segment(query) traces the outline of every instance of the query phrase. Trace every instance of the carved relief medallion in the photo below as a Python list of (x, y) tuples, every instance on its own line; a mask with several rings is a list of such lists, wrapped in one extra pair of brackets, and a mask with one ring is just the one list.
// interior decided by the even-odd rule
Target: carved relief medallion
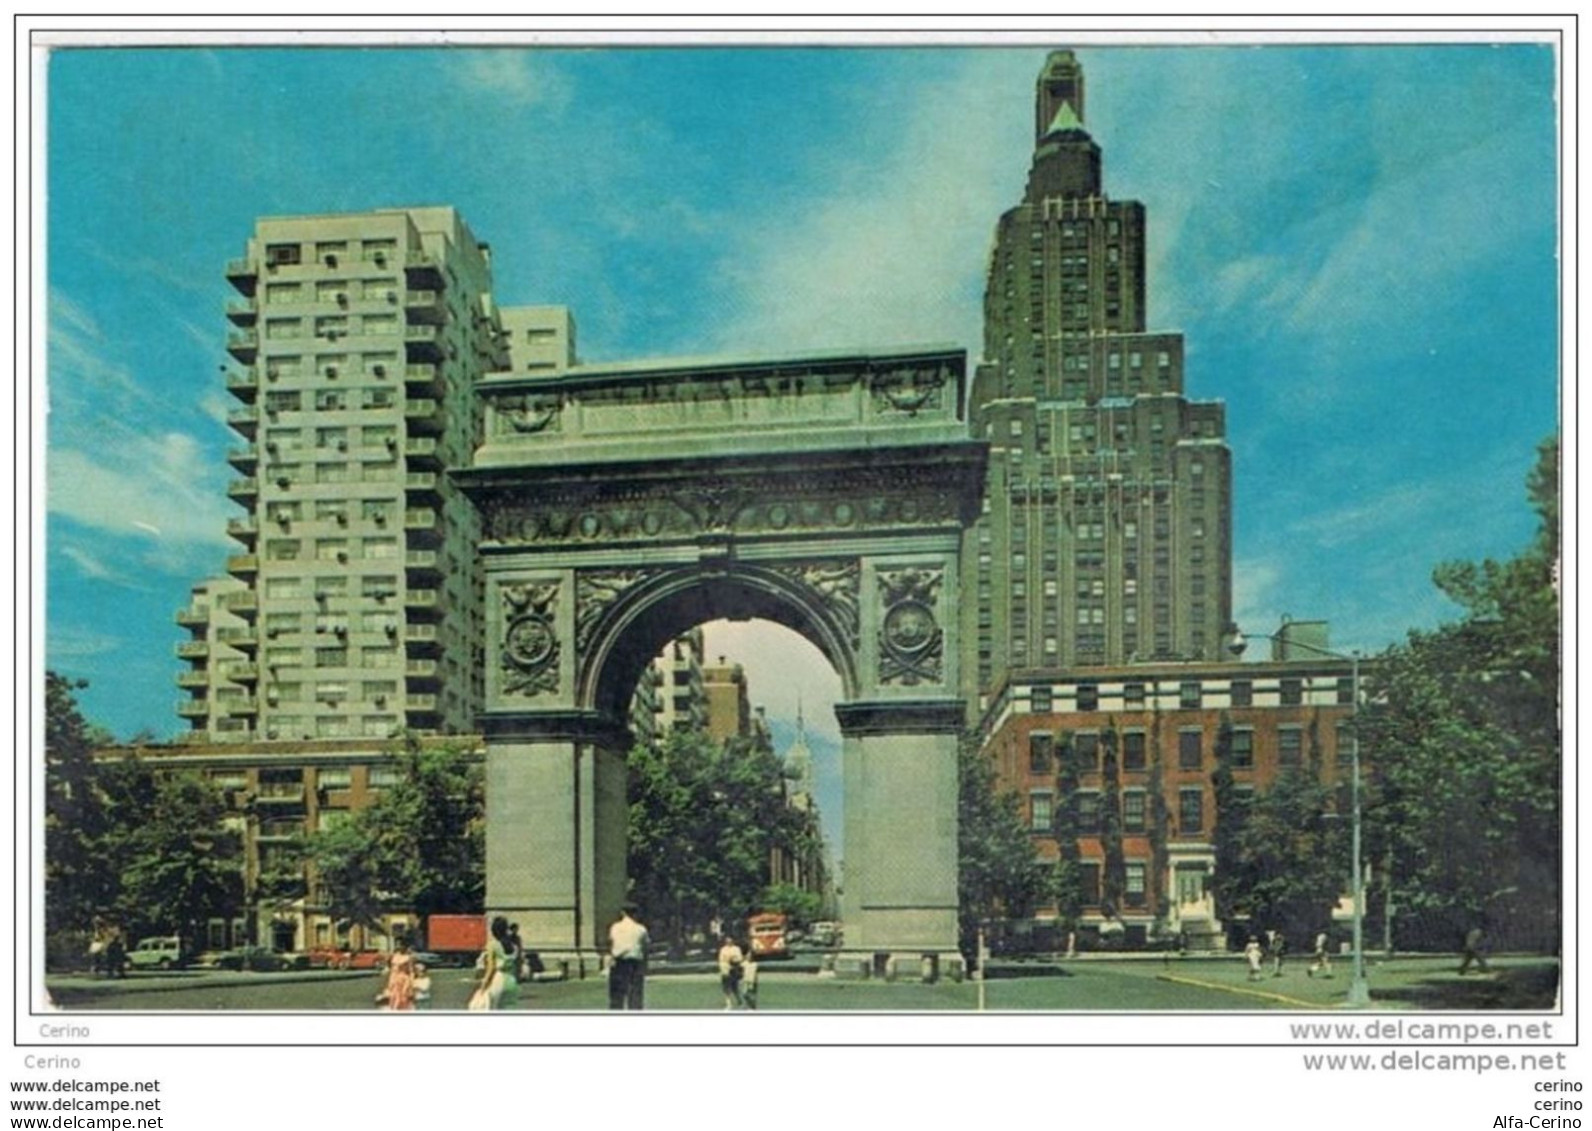
[(502, 589), (505, 629), (501, 648), (502, 686), (504, 694), (517, 694), (532, 697), (545, 692), (557, 692), (559, 677), (560, 644), (553, 618), (559, 587), (558, 582), (505, 585)]
[(492, 403), (500, 423), (499, 434), (535, 434), (551, 428), (555, 431), (558, 418), (563, 406), (560, 397), (548, 395), (537, 396), (526, 395), (514, 397), (502, 397)]
[(655, 570), (618, 570), (582, 571), (576, 578), (575, 640), (577, 651), (584, 655), (597, 626), (611, 606), (627, 591), (643, 580), (654, 575)]
[(943, 570), (910, 568), (878, 572), (878, 579), (885, 611), (880, 630), (879, 678), (882, 685), (898, 683), (906, 686), (943, 682), (943, 633), (937, 622), (934, 611)]

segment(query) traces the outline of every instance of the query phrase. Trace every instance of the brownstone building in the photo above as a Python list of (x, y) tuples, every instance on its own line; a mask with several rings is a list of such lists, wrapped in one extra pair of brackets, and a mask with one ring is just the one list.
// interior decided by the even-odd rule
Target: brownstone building
[[(1060, 675), (1019, 673), (997, 691), (981, 725), (984, 745), (996, 768), (998, 789), (1019, 794), (1039, 858), (1052, 862), (1060, 855), (1054, 827), (1059, 807), (1068, 806), (1076, 823), (1086, 896), (1081, 925), (1087, 931), (1125, 931), (1130, 943), (1183, 932), (1195, 947), (1219, 945), (1223, 930), (1210, 889), (1216, 865), (1214, 786), (1218, 741), (1225, 725), (1236, 790), (1266, 790), (1283, 771), (1294, 768), (1318, 774), (1323, 782), (1347, 787), (1352, 753), (1353, 682), (1349, 660), (1299, 656), (1289, 660), (1099, 667)], [(1101, 894), (1107, 808), (1116, 815), (1125, 869), (1121, 907), (1108, 907)], [(1064, 752), (1076, 772), (1076, 787), (1069, 789), (1060, 772)], [(1117, 753), (1114, 782), (1105, 755), (1109, 748)], [(1055, 919), (1054, 908), (1041, 910), (1039, 920)]]

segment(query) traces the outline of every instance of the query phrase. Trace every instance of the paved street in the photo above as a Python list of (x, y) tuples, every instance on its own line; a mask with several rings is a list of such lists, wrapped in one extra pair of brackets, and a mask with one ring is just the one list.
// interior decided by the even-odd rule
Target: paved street
[[(1332, 980), (1306, 977), (1306, 963), (1289, 964), (1282, 977), (1248, 982), (1241, 962), (1234, 959), (1149, 960), (1081, 960), (1058, 967), (1036, 963), (997, 968), (985, 989), (988, 1010), (1306, 1011), (1334, 1008), (1341, 1004), (1350, 978), (1347, 963), (1337, 965)], [(384, 980), (380, 974), (319, 971), (279, 974), (186, 972), (139, 974), (115, 983), (80, 976), (46, 980), (55, 1002), (67, 1010), (203, 1011), (216, 1009), (274, 1011), (368, 1011)], [(1370, 981), (1376, 1006), (1387, 1009), (1545, 1009), (1553, 1006), (1559, 970), (1551, 960), (1496, 958), (1494, 975), (1457, 977), (1452, 958), (1408, 958), (1370, 968)], [(977, 990), (973, 984), (834, 980), (764, 964), (759, 1005), (765, 1011), (960, 1011), (976, 1009)], [(647, 982), (648, 1008), (679, 1011), (715, 1011), (723, 1005), (715, 975), (656, 972)], [(535, 983), (523, 987), (521, 1008), (542, 1011), (605, 1010), (605, 980), (594, 976), (583, 981)], [(469, 994), (472, 971), (443, 969), (434, 974), (434, 1009), (461, 1009)]]

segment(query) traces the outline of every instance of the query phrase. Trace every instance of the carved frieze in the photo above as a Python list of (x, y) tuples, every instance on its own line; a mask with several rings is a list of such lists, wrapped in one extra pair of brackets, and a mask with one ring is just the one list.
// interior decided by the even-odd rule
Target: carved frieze
[(563, 404), (559, 395), (525, 395), (500, 397), (491, 401), (497, 423), (497, 434), (506, 436), (526, 435), (558, 430), (558, 423)]
[(859, 607), (861, 563), (855, 559), (839, 559), (777, 565), (775, 571), (811, 591), (830, 612), (854, 647), (859, 641), (860, 627)]
[(557, 691), (561, 648), (554, 619), (559, 587), (557, 582), (539, 583), (506, 584), (502, 588), (504, 634), (501, 647), (502, 689), (504, 693), (530, 697)]
[(935, 616), (939, 589), (944, 577), (943, 570), (909, 567), (895, 570), (880, 570), (877, 577), (884, 614), (881, 620), (879, 642), (879, 681), (881, 685), (901, 684), (906, 686), (943, 682), (944, 636)]
[(877, 408), (898, 411), (913, 415), (926, 409), (937, 409), (941, 408), (942, 390), (951, 378), (947, 367), (940, 365), (925, 367), (904, 367), (875, 373), (870, 380), (870, 389)]
[(707, 533), (764, 534), (945, 525), (959, 522), (959, 493), (949, 484), (939, 483), (932, 467), (869, 469), (851, 477), (744, 476), (704, 479), (689, 484), (632, 482), (607, 485), (573, 485), (481, 498), (486, 539), (502, 544), (582, 543), (687, 538)]
[(656, 570), (619, 569), (584, 571), (576, 575), (575, 641), (577, 652), (584, 656), (595, 629), (605, 614), (622, 595), (640, 582), (656, 575)]

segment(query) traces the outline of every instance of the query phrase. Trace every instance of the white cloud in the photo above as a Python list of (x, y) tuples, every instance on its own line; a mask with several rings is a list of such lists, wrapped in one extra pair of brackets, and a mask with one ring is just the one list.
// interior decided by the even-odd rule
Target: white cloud
[(163, 539), (181, 546), (228, 545), (224, 527), (228, 513), (225, 495), (219, 491), (212, 462), (193, 438), (175, 431), (152, 436), (124, 435), (90, 453), (70, 447), (53, 448), (47, 455), (47, 502), (49, 511), (102, 531), (148, 540), (147, 527), (160, 529)]
[(982, 339), (980, 294), (995, 218), (1018, 201), (1026, 132), (990, 128), (990, 122), (1011, 122), (1014, 92), (1020, 106), (1030, 78), (1028, 54), (982, 53), (943, 59), (944, 74), (921, 87), (892, 141), (843, 158), (830, 153), (814, 155), (829, 191), (770, 198), (780, 210), (763, 215), (734, 235), (719, 272), (729, 283), (728, 315), (715, 348), (766, 352), (916, 343), (956, 343), (977, 354)]
[(53, 665), (62, 660), (87, 658), (104, 655), (120, 650), (127, 642), (123, 638), (100, 632), (51, 623), (47, 640), (49, 662)]
[(567, 79), (544, 57), (522, 49), (461, 49), (449, 54), (448, 69), (456, 83), (469, 92), (487, 94), (502, 103), (522, 108), (536, 106), (556, 111), (567, 104), (570, 94)]
[(78, 546), (66, 545), (61, 547), (61, 552), (76, 565), (79, 570), (85, 577), (131, 588), (141, 588), (96, 556)]

